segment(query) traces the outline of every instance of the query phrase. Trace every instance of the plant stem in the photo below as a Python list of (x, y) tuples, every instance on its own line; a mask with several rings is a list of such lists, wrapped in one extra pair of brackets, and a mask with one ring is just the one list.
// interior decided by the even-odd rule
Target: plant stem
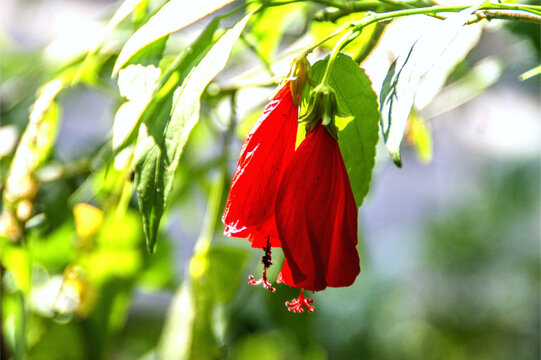
[(336, 57), (340, 51), (342, 47), (353, 33), (353, 32), (354, 31), (350, 30), (341, 37), (335, 46), (331, 54), (327, 64), (323, 78), (321, 82), (321, 85), (327, 85), (328, 83), (328, 79), (330, 75), (332, 66)]
[[(461, 11), (472, 6), (466, 5), (443, 6), (438, 5), (404, 9), (379, 13), (368, 13), (368, 15), (357, 21), (347, 23), (340, 26), (332, 33), (323, 39), (305, 49), (302, 53), (306, 56), (324, 43), (349, 30), (358, 33), (366, 26), (375, 23), (387, 21), (395, 18), (413, 15), (419, 15), (438, 16), (439, 13), (452, 13)], [(495, 19), (503, 19), (537, 23), (541, 22), (541, 6), (534, 5), (501, 3), (499, 4), (491, 4), (480, 6), (474, 16), (481, 12), (485, 13), (489, 11), (490, 16), (485, 16), (488, 20)], [(378, 10), (378, 6), (372, 9), (364, 8), (366, 4), (377, 5), (375, 1), (360, 1), (347, 4), (324, 0), (315, 0), (314, 2), (339, 9), (339, 11), (351, 12), (358, 12), (356, 7), (363, 6), (363, 11)], [(380, 4), (387, 7), (394, 5), (407, 7), (424, 4), (423, 0), (411, 3), (407, 1), (386, 0)], [(260, 8), (255, 11), (259, 11), (267, 7), (286, 5), (294, 3), (304, 2), (307, 0), (287, 0), (281, 1), (263, 3)], [(220, 18), (225, 18), (244, 8), (251, 3), (246, 3), (228, 13), (221, 15)], [(282, 56), (281, 58), (291, 56), (291, 52)], [(513, 14), (503, 10), (514, 10)]]
[(372, 33), (369, 40), (366, 45), (362, 47), (353, 60), (359, 64), (364, 61), (369, 54), (370, 54), (377, 44), (387, 24), (386, 22), (378, 22), (375, 26), (375, 28)]
[[(354, 31), (359, 33), (362, 28), (371, 24), (389, 20), (395, 18), (413, 15), (433, 15), (443, 12), (459, 12), (471, 6), (462, 5), (460, 6), (434, 6), (410, 9), (399, 10), (382, 13), (373, 13), (355, 22), (348, 23), (341, 26), (334, 32), (317, 43), (311, 46), (304, 51), (305, 56), (324, 43), (339, 35), (345, 31), (354, 27)], [(485, 17), (488, 19), (510, 19), (529, 22), (541, 23), (541, 17), (536, 15), (541, 15), (541, 6), (526, 5), (518, 4), (492, 4), (478, 8), (478, 12), (483, 12), (490, 11), (490, 17)], [(501, 10), (515, 10), (512, 15)], [(327, 66), (329, 69), (333, 62), (330, 61)], [(351, 34), (345, 36), (346, 40)], [(342, 43), (341, 39), (338, 45)], [(328, 75), (326, 70), (325, 76)]]
[[(470, 6), (431, 6), (431, 7), (412, 9), (400, 10), (384, 13), (371, 14), (357, 21), (352, 25), (357, 29), (361, 29), (366, 26), (377, 22), (404, 16), (415, 15), (421, 15), (434, 14), (444, 12), (458, 12), (468, 8)], [(480, 6), (479, 11), (507, 9), (511, 10), (521, 10), (525, 13), (515, 13), (514, 19), (528, 19), (528, 23), (532, 21), (532, 14), (537, 14), (537, 7), (517, 5), (499, 4), (493, 4), (488, 6)], [(495, 14), (493, 18), (497, 18)]]
[(304, 56), (306, 56), (310, 53), (316, 48), (320, 46), (331, 39), (339, 35), (346, 30), (352, 28), (354, 24), (352, 23), (348, 23), (339, 27), (332, 33), (320, 41), (306, 49), (304, 52)]
[(526, 80), (535, 76), (541, 74), (541, 65), (540, 65), (536, 67), (532, 69), (531, 69), (524, 73), (519, 76), (519, 79), (522, 81)]
[(468, 25), (485, 19), (490, 20), (496, 19), (505, 20), (515, 20), (523, 22), (527, 22), (539, 24), (541, 23), (541, 16), (537, 14), (533, 13), (516, 10), (481, 10), (474, 13), (477, 18), (467, 23)]

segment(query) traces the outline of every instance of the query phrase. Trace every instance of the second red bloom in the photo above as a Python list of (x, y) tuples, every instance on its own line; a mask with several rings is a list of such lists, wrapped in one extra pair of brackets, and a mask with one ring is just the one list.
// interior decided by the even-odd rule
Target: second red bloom
[(285, 171), (278, 191), (276, 203), (276, 223), (286, 260), (282, 272), (282, 280), (288, 285), (315, 291), (329, 287), (341, 287), (351, 285), (360, 271), (359, 258), (356, 248), (357, 242), (357, 209), (338, 143), (319, 122), (298, 148)]

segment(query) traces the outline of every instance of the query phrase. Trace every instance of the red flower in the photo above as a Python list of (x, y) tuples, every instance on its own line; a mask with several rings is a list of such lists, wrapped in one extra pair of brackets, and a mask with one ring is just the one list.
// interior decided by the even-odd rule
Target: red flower
[(226, 226), (225, 235), (239, 237), (249, 237), (253, 247), (258, 248), (266, 248), (268, 239), (272, 247), (280, 246), (274, 218), (277, 189), (284, 170), (294, 155), (297, 130), (298, 110), (294, 102), (289, 84), (287, 81), (266, 107), (263, 114), (247, 136), (243, 144), (222, 220)]
[[(281, 278), (287, 285), (315, 291), (322, 290), (327, 287), (341, 287), (351, 285), (360, 272), (359, 257), (356, 249), (357, 241), (357, 209), (347, 174), (337, 141), (333, 138), (322, 124), (318, 123), (301, 144), (295, 153), (293, 158), (285, 170), (276, 198), (276, 223), (279, 236), (286, 260), (282, 269)], [(301, 293), (300, 306), (309, 304)], [(298, 304), (289, 303), (293, 311), (299, 311)]]
[(225, 235), (239, 237), (249, 237), (253, 247), (266, 249), (272, 246), (276, 247), (280, 246), (274, 218), (276, 193), (283, 171), (291, 159), (295, 150), (296, 137), (297, 133), (298, 107), (310, 68), (310, 64), (304, 56), (299, 56), (293, 60), (290, 71), (283, 81), (273, 99), (265, 108), (264, 112), (247, 136), (243, 144), (222, 220), (226, 226)]
[(256, 280), (251, 274), (249, 283), (253, 285), (262, 284), (267, 290), (276, 291), (267, 280), (266, 273), (271, 264), (271, 247), (282, 247), (285, 255), (284, 264), (277, 280), (291, 286), (301, 288), (300, 297), (286, 303), (290, 311), (303, 312), (305, 307), (310, 313), (314, 310), (313, 301), (304, 296), (304, 289), (316, 291), (329, 287), (351, 286), (360, 271), (359, 258), (356, 250), (357, 240), (357, 210), (348, 177), (336, 138), (336, 131), (333, 138), (321, 122), (321, 118), (335, 130), (333, 119), (337, 106), (333, 90), (323, 85), (318, 86), (314, 91), (307, 114), (308, 128), (313, 128), (295, 152), (295, 146), (297, 131), (298, 105), (309, 67), (305, 58), (294, 62), (289, 79), (279, 90), (245, 140), (233, 179), (223, 218), (226, 236), (249, 237), (253, 248), (262, 248), (265, 252), (262, 261), (264, 267), (262, 279)]
[(266, 271), (271, 264), (271, 247), (277, 247), (281, 245), (276, 228), (275, 215), (275, 205), (277, 189), (285, 168), (291, 160), (294, 153), (297, 131), (298, 110), (291, 91), (290, 83), (286, 82), (278, 91), (271, 102), (266, 106), (263, 114), (248, 134), (243, 144), (222, 220), (226, 226), (225, 235), (239, 237), (249, 237), (253, 248), (261, 248), (265, 250), (265, 255), (261, 258), (264, 266), (262, 279), (256, 280), (251, 274), (249, 284), (256, 285), (262, 284), (265, 288), (274, 292), (275, 290), (267, 280)]

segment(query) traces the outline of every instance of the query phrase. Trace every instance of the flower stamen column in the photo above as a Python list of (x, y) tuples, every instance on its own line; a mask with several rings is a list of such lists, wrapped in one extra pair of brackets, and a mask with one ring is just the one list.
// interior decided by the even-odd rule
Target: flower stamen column
[(315, 305), (309, 305), (315, 301), (313, 299), (305, 298), (304, 293), (304, 289), (301, 288), (301, 290), (300, 294), (298, 298), (295, 298), (290, 301), (286, 301), (285, 304), (288, 308), (288, 310), (293, 312), (300, 313), (304, 312), (304, 310), (303, 305), (310, 313), (314, 311)]
[(265, 253), (261, 260), (264, 266), (263, 273), (261, 278), (257, 280), (252, 276), (254, 275), (249, 275), (249, 280), (248, 284), (253, 285), (258, 285), (262, 284), (264, 288), (272, 292), (277, 291), (267, 279), (267, 270), (272, 264), (270, 236), (267, 236), (267, 243), (264, 249)]

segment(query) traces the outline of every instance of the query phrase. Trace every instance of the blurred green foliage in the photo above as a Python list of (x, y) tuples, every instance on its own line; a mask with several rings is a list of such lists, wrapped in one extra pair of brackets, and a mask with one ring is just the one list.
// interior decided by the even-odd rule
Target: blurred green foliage
[[(201, 102), (201, 110), (192, 133), (182, 133), (186, 142), (176, 171), (171, 171), (173, 187), (164, 206), (162, 225), (155, 228), (157, 240), (154, 254), (149, 254), (135, 192), (134, 173), (141, 123), (149, 127), (148, 139), (159, 141), (170, 119), (175, 92), (205, 55), (244, 14), (264, 2), (227, 4), (195, 38), (191, 26), (177, 34), (164, 34), (129, 59), (130, 70), (159, 71), (159, 80), (143, 76), (143, 92), (135, 80), (127, 85), (110, 77), (123, 43), (155, 15), (166, 1), (126, 1), (112, 21), (100, 23), (107, 30), (87, 52), (64, 58), (53, 58), (45, 51), (26, 51), (1, 38), (1, 142), (15, 144), (0, 156), (2, 201), (1, 262), (2, 359), (253, 359), (534, 359), (540, 357), (540, 251), (539, 247), (540, 171), (538, 158), (485, 163), (473, 192), (455, 194), (445, 213), (427, 219), (419, 245), (417, 265), (411, 272), (391, 276), (380, 274), (372, 264), (372, 255), (361, 240), (362, 273), (353, 286), (313, 294), (317, 308), (313, 314), (287, 313), (284, 302), (298, 295), (298, 290), (279, 285), (275, 294), (247, 285), (247, 274), (261, 272), (260, 254), (243, 239), (229, 239), (222, 235), (221, 214), (241, 139), (236, 134), (246, 135), (257, 114), (240, 120), (237, 112), (243, 88), (230, 80), (239, 67), (248, 70), (244, 78), (261, 85), (273, 85), (271, 64), (279, 63), (286, 47), (307, 35), (317, 43), (337, 27), (336, 23), (312, 21), (322, 4), (301, 2), (267, 8), (253, 15), (239, 41), (235, 41), (229, 68), (202, 95), (197, 93), (187, 106)], [(63, 139), (89, 132), (101, 121), (93, 115), (90, 127), (62, 110), (75, 94), (103, 93), (111, 102), (104, 116), (109, 132), (81, 140), (66, 162), (60, 150)], [(367, 28), (344, 49), (360, 63), (377, 44), (384, 28)], [(432, 137), (417, 117), (412, 141), (425, 160), (432, 154)], [(251, 105), (248, 113), (259, 114), (266, 97), (257, 95), (244, 100)], [(415, 6), (407, 2), (380, 2), (373, 9), (395, 10)], [(455, 80), (467, 79), (471, 71), (461, 62), (454, 73)], [(283, 256), (276, 250), (269, 276), (275, 279)], [(539, 38), (530, 27), (514, 28), (523, 38)], [(137, 103), (135, 111), (121, 114), (119, 108), (127, 103)], [(126, 118), (128, 131), (120, 134), (114, 123)], [(342, 19), (358, 19), (367, 15), (365, 10), (344, 15)], [(71, 133), (64, 128), (66, 121), (75, 121), (81, 128)], [(59, 84), (48, 96), (40, 96), (45, 84)], [(207, 73), (205, 79), (201, 92), (214, 77)], [(136, 93), (135, 100), (126, 95), (123, 87)], [(228, 1), (215, 1), (216, 8)], [(18, 180), (8, 187), (9, 178)]]

